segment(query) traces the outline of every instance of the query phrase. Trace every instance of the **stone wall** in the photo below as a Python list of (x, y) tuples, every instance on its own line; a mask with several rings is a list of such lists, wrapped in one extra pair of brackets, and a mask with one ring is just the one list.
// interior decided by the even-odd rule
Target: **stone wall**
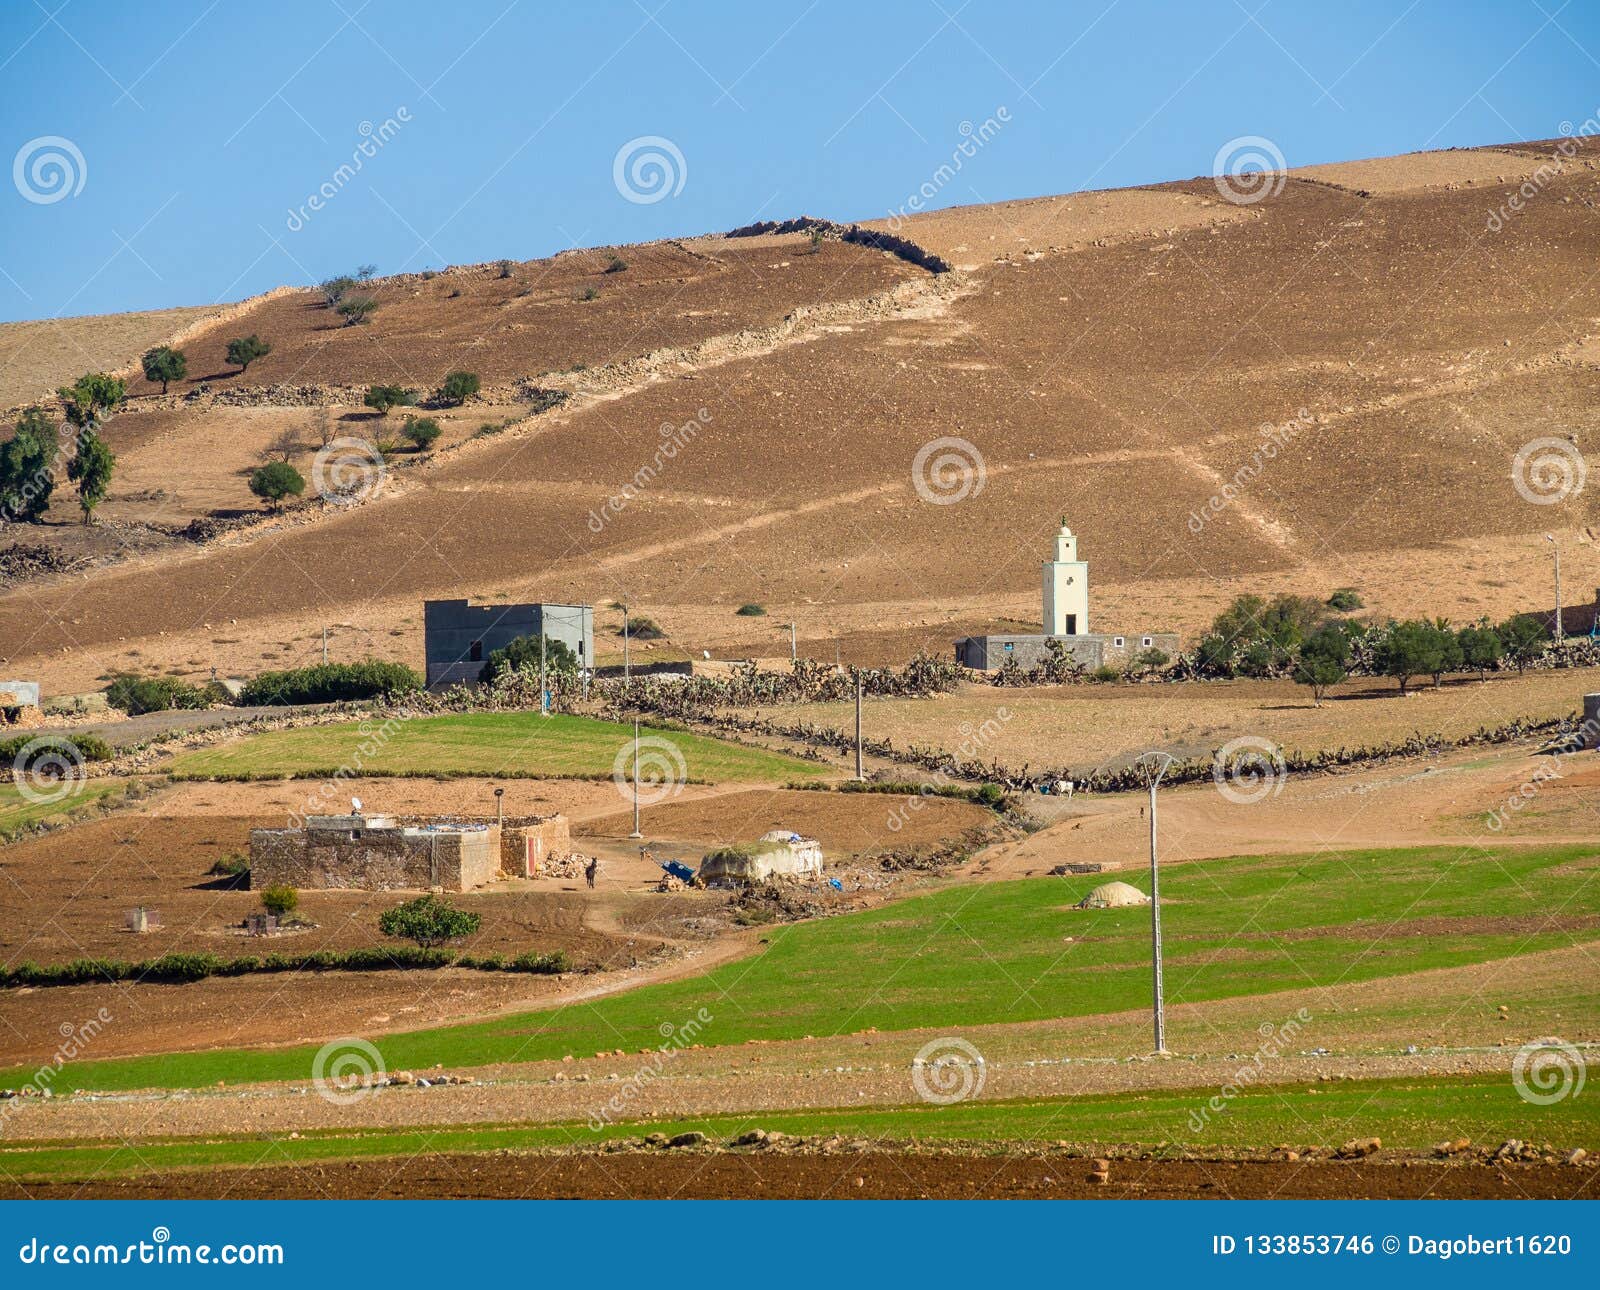
[(558, 814), (549, 817), (535, 818), (506, 824), (500, 842), (500, 867), (504, 873), (517, 877), (537, 877), (543, 862), (553, 856), (564, 855), (572, 850), (569, 822), (564, 815)]
[(478, 830), (436, 831), (389, 827), (344, 829), (263, 829), (251, 831), (251, 887), (255, 889), (282, 882), (300, 889), (423, 890), (469, 891), (497, 880), (501, 865), (501, 838), (493, 825)]

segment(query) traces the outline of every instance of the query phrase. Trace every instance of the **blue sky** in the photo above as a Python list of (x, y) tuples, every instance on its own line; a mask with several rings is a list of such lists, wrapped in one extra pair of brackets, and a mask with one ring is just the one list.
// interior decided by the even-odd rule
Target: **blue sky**
[[(306, 283), (365, 262), (390, 272), (707, 231), (802, 213), (864, 219), (899, 209), (984, 121), (1005, 119), (930, 204), (962, 204), (1207, 174), (1230, 139), (1260, 135), (1293, 165), (1412, 150), (1552, 137), (1600, 112), (1600, 8), (1586, 0), (1265, 0), (1098, 0), (1022, 3), (945, 0), (791, 0), (787, 5), (648, 0), (454, 0), (278, 0), (257, 5), (230, 0), (5, 0), (0, 9), (0, 160), (12, 161), (11, 184), (0, 185), (0, 320), (232, 300), (283, 282)], [(665, 190), (652, 188), (651, 153), (669, 167)], [(326, 184), (333, 194), (316, 210), (306, 204)]]

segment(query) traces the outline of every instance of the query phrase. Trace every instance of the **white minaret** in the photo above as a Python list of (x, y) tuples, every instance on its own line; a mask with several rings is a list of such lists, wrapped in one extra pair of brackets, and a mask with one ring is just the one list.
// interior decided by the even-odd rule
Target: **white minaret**
[(1087, 564), (1077, 559), (1076, 539), (1064, 518), (1055, 539), (1054, 560), (1043, 564), (1043, 628), (1046, 635), (1061, 636), (1084, 635), (1089, 633)]

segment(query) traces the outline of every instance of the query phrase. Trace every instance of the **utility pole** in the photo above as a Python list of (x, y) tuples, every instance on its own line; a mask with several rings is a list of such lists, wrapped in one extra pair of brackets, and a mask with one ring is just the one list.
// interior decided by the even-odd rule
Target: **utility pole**
[(624, 605), (623, 612), (624, 667), (625, 675), (625, 685), (631, 680), (631, 674), (629, 656), (629, 609)]
[(497, 787), (494, 791), (497, 807), (497, 818), (498, 826), (503, 832), (504, 822), (504, 816), (503, 799), (505, 791), (503, 787)]
[(1169, 753), (1149, 752), (1138, 759), (1148, 788), (1149, 830), (1151, 885), (1150, 901), (1151, 905), (1154, 1045), (1156, 1055), (1166, 1055), (1164, 1015), (1163, 950), (1160, 916), (1157, 809), (1157, 790), (1160, 780), (1174, 759)]
[(322, 641), (321, 646), (322, 662), (325, 666), (328, 662), (328, 629), (325, 624), (321, 630)]
[(796, 623), (792, 620), (790, 624), (791, 642), (791, 663), (797, 662), (796, 629)]
[(639, 751), (640, 729), (638, 715), (634, 720), (633, 772), (632, 778), (633, 814), (633, 829), (629, 836), (632, 839), (639, 839), (643, 837), (640, 826), (639, 781)]
[(1552, 534), (1545, 534), (1545, 540), (1551, 543), (1554, 549), (1555, 616), (1554, 625), (1554, 634), (1557, 644), (1564, 640), (1562, 609), (1560, 548), (1558, 539)]
[(543, 608), (540, 612), (540, 696), (541, 712), (544, 716), (549, 714), (547, 679), (547, 663), (546, 634)]
[(854, 669), (855, 673), (855, 778), (859, 781), (864, 780), (862, 743), (862, 693), (863, 687), (861, 670), (859, 666)]

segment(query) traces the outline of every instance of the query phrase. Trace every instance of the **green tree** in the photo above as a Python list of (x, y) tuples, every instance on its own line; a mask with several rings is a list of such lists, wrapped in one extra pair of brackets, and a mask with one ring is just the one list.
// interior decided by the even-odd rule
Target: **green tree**
[(1350, 642), (1346, 633), (1336, 624), (1326, 624), (1313, 633), (1300, 647), (1293, 673), (1294, 681), (1312, 688), (1314, 705), (1320, 707), (1329, 687), (1341, 682), (1347, 677), (1350, 654)]
[(368, 389), (364, 399), (365, 406), (374, 409), (385, 416), (395, 407), (416, 405), (416, 391), (396, 385), (373, 385)]
[(1438, 685), (1445, 671), (1460, 665), (1460, 647), (1453, 632), (1426, 621), (1406, 621), (1391, 624), (1387, 637), (1379, 642), (1374, 652), (1374, 665), (1379, 673), (1397, 678), (1402, 694), (1406, 693), (1409, 680), (1415, 675), (1432, 675)]
[(62, 402), (67, 421), (78, 431), (97, 431), (109, 413), (117, 408), (126, 398), (125, 384), (123, 380), (105, 373), (90, 373), (82, 376), (71, 386), (60, 387), (57, 392)]
[(408, 417), (400, 433), (420, 452), (427, 452), (440, 436), (441, 430), (437, 421), (431, 418)]
[(330, 307), (336, 306), (347, 292), (356, 284), (356, 279), (352, 275), (344, 274), (324, 280), (320, 285), (326, 304)]
[(142, 362), (144, 377), (151, 382), (160, 382), (163, 394), (167, 393), (169, 382), (183, 379), (187, 371), (186, 357), (183, 352), (165, 345), (150, 349), (143, 355)]
[(68, 478), (77, 485), (83, 524), (90, 524), (94, 510), (106, 497), (116, 458), (92, 428), (84, 428), (77, 436), (75, 454), (68, 466)]
[(294, 466), (285, 461), (274, 461), (256, 468), (249, 478), (250, 491), (276, 509), (288, 495), (300, 496), (305, 488), (305, 480)]
[(53, 468), (56, 444), (55, 428), (42, 408), (30, 407), (24, 411), (16, 423), (13, 437), (0, 446), (0, 522), (39, 522), (47, 511), (54, 484)]
[[(515, 638), (504, 647), (491, 651), (480, 672), (479, 681), (491, 682), (510, 672), (520, 670), (537, 676), (540, 665), (540, 644), (538, 635), (528, 635)], [(545, 667), (548, 674), (561, 673), (575, 675), (578, 670), (578, 660), (570, 647), (559, 639), (545, 637)]]
[(452, 405), (460, 405), (467, 398), (478, 393), (481, 387), (480, 379), (475, 373), (458, 370), (447, 374), (440, 388), (438, 395), (439, 401)]
[(1524, 672), (1526, 665), (1543, 652), (1549, 637), (1548, 631), (1538, 619), (1528, 615), (1513, 615), (1495, 628), (1504, 648), (1504, 656), (1510, 658), (1520, 673)]
[(350, 296), (337, 305), (336, 312), (345, 319), (345, 325), (363, 325), (377, 312), (378, 302), (371, 296)]
[(1326, 617), (1324, 607), (1312, 598), (1282, 594), (1269, 601), (1259, 595), (1243, 594), (1219, 615), (1199, 644), (1198, 657), (1203, 670), (1230, 675), (1238, 672), (1252, 676), (1280, 675), (1292, 662), (1295, 650)]
[(253, 333), (247, 337), (231, 339), (228, 343), (226, 353), (227, 362), (238, 366), (242, 375), (251, 363), (272, 353), (272, 345)]
[(1499, 634), (1484, 621), (1479, 624), (1463, 628), (1458, 636), (1462, 659), (1465, 665), (1477, 670), (1480, 681), (1485, 679), (1487, 670), (1495, 666), (1504, 655), (1505, 649)]
[(479, 914), (457, 909), (435, 896), (430, 894), (391, 908), (379, 916), (379, 930), (386, 936), (409, 939), (424, 948), (433, 948), (472, 935), (478, 930), (481, 920)]

